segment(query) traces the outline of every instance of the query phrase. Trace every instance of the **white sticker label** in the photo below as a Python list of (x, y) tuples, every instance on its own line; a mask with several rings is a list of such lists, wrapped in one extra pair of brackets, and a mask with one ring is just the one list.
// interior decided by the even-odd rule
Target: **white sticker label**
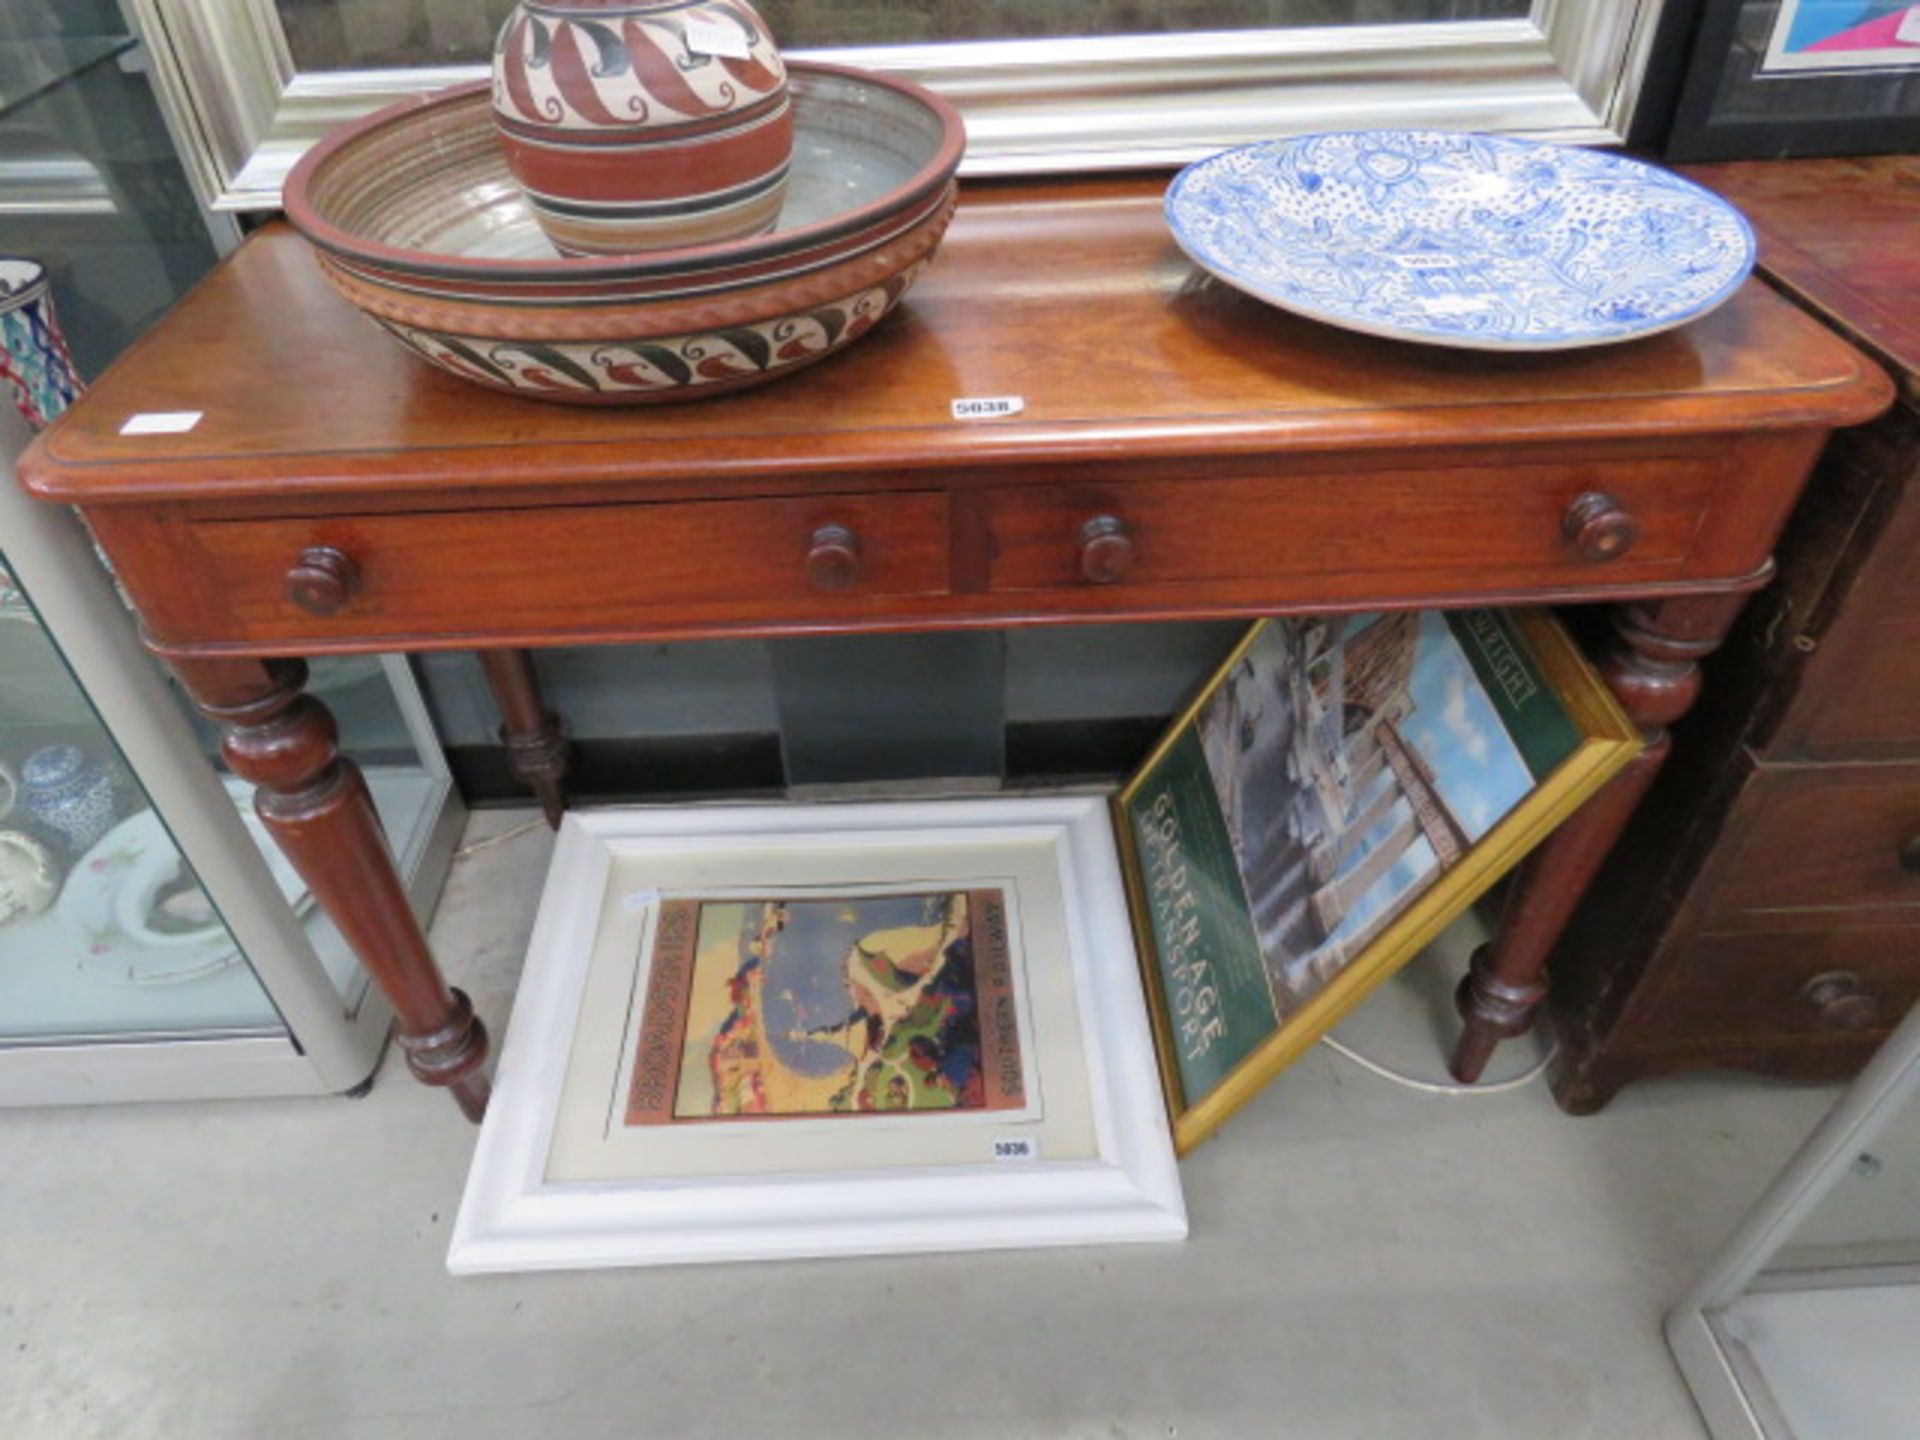
[(119, 433), (124, 436), (187, 433), (196, 427), (203, 417), (203, 412), (152, 412), (136, 414), (124, 422)]
[(1909, 9), (1901, 19), (1896, 29), (1894, 38), (1900, 43), (1920, 45), (1920, 5), (1915, 5)]
[(684, 34), (689, 51), (699, 55), (740, 60), (748, 60), (750, 55), (748, 36), (734, 23), (723, 20), (692, 20), (687, 24)]
[(992, 418), (1017, 414), (1024, 410), (1024, 398), (1020, 396), (1005, 396), (956, 399), (952, 401), (952, 415), (955, 420), (962, 420)]
[(628, 894), (623, 898), (622, 905), (625, 912), (631, 914), (640, 912), (659, 900), (661, 892), (657, 889), (643, 889)]
[(992, 1143), (993, 1158), (997, 1161), (1037, 1161), (1039, 1157), (1039, 1148), (1034, 1138), (997, 1138)]

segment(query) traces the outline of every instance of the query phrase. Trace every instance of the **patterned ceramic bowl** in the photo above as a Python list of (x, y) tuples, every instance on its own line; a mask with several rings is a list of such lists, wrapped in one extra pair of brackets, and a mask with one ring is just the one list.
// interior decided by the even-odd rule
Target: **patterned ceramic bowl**
[(965, 130), (953, 107), (909, 82), (835, 66), (794, 62), (788, 68), (797, 135), (786, 201), (777, 226), (766, 235), (637, 256), (567, 258), (556, 252), (506, 168), (485, 82), (403, 102), (331, 136), (305, 155), (286, 183), (284, 202), (289, 218), (319, 247), (323, 271), (338, 290), (401, 341), (450, 375), (517, 394), (576, 403), (638, 403), (695, 398), (763, 383), (845, 347), (891, 310), (931, 256), (951, 216)]

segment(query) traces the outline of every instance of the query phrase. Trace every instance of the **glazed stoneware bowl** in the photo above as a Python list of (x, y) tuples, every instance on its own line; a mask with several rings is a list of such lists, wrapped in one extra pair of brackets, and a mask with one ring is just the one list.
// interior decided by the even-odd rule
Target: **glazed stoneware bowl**
[(315, 243), (325, 276), (344, 296), (422, 358), (455, 376), (513, 394), (573, 403), (630, 404), (698, 398), (765, 383), (848, 346), (892, 310), (932, 256), (951, 217), (965, 130), (952, 106), (909, 82), (836, 66), (795, 62), (788, 67), (797, 135), (786, 201), (774, 230), (756, 237), (622, 257), (565, 257), (556, 252), (508, 169), (495, 132), (486, 82), (403, 102), (331, 136), (305, 155), (286, 183), (287, 216)]
[(621, 254), (713, 242), (767, 231), (780, 214), (793, 146), (793, 122), (785, 68), (760, 16), (743, 0), (520, 0), (499, 33), (493, 64), (493, 106), (508, 166), (526, 193), (536, 219), (559, 250), (569, 254)]

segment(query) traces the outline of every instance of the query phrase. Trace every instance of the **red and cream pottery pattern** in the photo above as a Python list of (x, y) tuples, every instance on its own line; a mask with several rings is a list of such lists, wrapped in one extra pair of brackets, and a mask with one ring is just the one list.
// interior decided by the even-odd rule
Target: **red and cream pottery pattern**
[(759, 15), (743, 0), (521, 0), (500, 32), (494, 58), (493, 106), (509, 166), (553, 244), (568, 255), (619, 255), (707, 244), (761, 233), (773, 226), (781, 211), (793, 146), (793, 122), (786, 69)]
[(908, 81), (840, 66), (795, 59), (789, 76), (796, 143), (786, 202), (771, 232), (703, 245), (620, 256), (559, 256), (506, 165), (486, 81), (404, 100), (333, 134), (303, 155), (284, 185), (285, 212), (314, 243), (322, 272), (338, 292), (413, 352), (452, 376), (519, 396), (581, 404), (643, 404), (719, 395), (788, 376), (857, 342), (896, 307), (933, 255), (954, 212), (965, 125), (950, 104)]

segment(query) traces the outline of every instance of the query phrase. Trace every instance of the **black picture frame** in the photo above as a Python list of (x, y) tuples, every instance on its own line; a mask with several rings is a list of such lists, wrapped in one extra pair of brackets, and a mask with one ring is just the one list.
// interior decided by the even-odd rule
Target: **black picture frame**
[(1780, 13), (1781, 0), (1703, 0), (1664, 151), (1669, 161), (1688, 162), (1884, 153), (1920, 149), (1920, 50), (1912, 67), (1762, 74), (1767, 40)]

